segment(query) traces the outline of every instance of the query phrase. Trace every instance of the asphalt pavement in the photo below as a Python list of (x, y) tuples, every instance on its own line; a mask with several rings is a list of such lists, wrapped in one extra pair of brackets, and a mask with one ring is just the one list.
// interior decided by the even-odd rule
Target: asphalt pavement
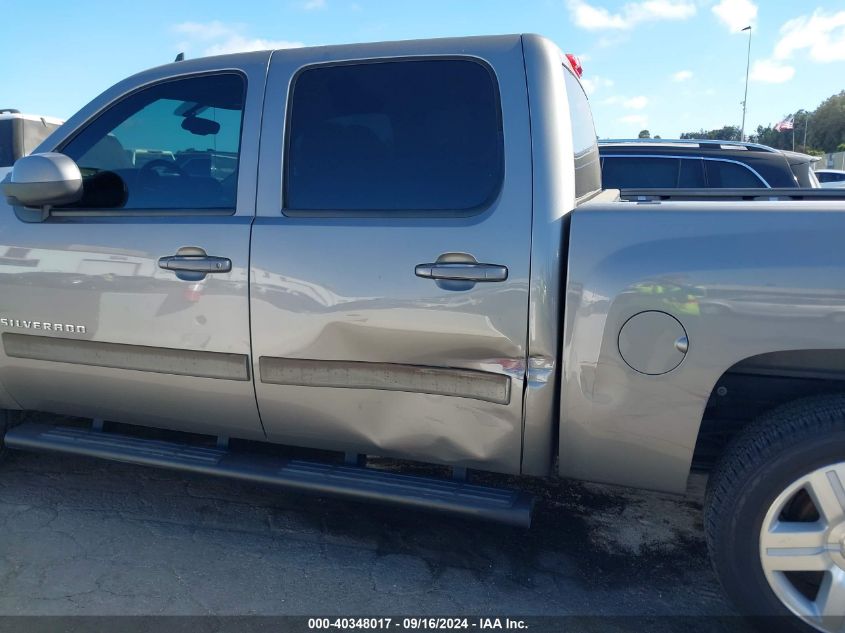
[(535, 491), (539, 499), (533, 528), (526, 530), (393, 508), (292, 494), (257, 485), (84, 458), (14, 452), (0, 467), (0, 616), (22, 615), (345, 616), (587, 616), (582, 628), (642, 631), (643, 620), (655, 623), (651, 630), (690, 630), (689, 622), (705, 623), (733, 614), (709, 566), (702, 534), (701, 500), (706, 478), (695, 474), (684, 497), (564, 481), (508, 480)]

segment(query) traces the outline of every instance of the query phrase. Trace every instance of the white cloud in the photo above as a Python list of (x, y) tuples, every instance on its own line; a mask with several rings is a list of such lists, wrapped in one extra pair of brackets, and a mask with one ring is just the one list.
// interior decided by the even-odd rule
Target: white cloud
[(697, 11), (694, 3), (683, 0), (646, 0), (646, 1), (627, 4), (623, 10), (636, 22), (642, 22), (652, 20), (683, 20), (692, 17)]
[(619, 118), (619, 122), (636, 125), (638, 127), (642, 129), (646, 128), (648, 124), (648, 118), (646, 115), (638, 114), (631, 114)]
[(722, 23), (732, 32), (739, 32), (746, 27), (755, 25), (758, 11), (758, 6), (750, 0), (720, 0), (720, 2), (711, 8), (713, 12)]
[(612, 14), (606, 9), (598, 7), (594, 7), (581, 0), (571, 0), (568, 3), (569, 10), (576, 24), (582, 28), (589, 30), (612, 29), (622, 29), (629, 28), (624, 18), (618, 14)]
[(784, 23), (780, 30), (780, 39), (776, 42), (771, 56), (754, 62), (751, 71), (751, 80), (768, 83), (781, 83), (791, 80), (796, 74), (796, 54), (804, 51), (811, 60), (823, 63), (845, 61), (845, 10), (829, 14), (819, 8), (810, 15), (799, 16)]
[(795, 68), (771, 59), (762, 59), (754, 62), (751, 70), (750, 77), (753, 81), (768, 83), (782, 83), (790, 80), (795, 74)]
[(214, 55), (261, 50), (303, 47), (301, 42), (255, 38), (244, 35), (245, 26), (228, 24), (216, 20), (203, 23), (193, 22), (186, 22), (175, 25), (172, 29), (175, 33), (183, 35), (186, 39), (179, 43), (178, 48), (186, 52), (199, 49), (201, 55)]
[(636, 96), (631, 98), (624, 100), (622, 104), (624, 108), (638, 110), (644, 109), (647, 106), (649, 101), (647, 97), (643, 96)]
[(326, 0), (308, 0), (302, 4), (302, 8), (305, 10), (313, 10), (324, 9), (326, 6)]
[(693, 75), (692, 71), (688, 70), (682, 70), (675, 73), (671, 76), (672, 80), (676, 82), (681, 82), (686, 81), (692, 79)]
[(817, 10), (810, 16), (802, 16), (788, 21), (780, 28), (781, 38), (775, 46), (773, 57), (780, 60), (790, 59), (796, 52), (806, 49), (813, 60), (822, 62), (845, 61), (845, 11), (828, 14), (821, 10)]
[(582, 78), (581, 82), (587, 95), (591, 95), (601, 88), (611, 88), (615, 83), (611, 80), (597, 75), (589, 78)]
[(683, 20), (692, 17), (696, 12), (696, 5), (689, 0), (644, 0), (637, 2), (630, 2), (624, 5), (620, 12), (614, 13), (603, 7), (591, 5), (584, 0), (568, 0), (567, 4), (571, 17), (577, 26), (587, 30), (627, 30), (643, 22), (665, 20)]

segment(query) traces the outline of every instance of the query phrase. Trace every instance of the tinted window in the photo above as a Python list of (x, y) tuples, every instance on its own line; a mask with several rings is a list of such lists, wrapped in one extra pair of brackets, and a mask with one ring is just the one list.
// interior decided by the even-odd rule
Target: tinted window
[(308, 69), (295, 80), (290, 115), (286, 183), (286, 207), (295, 210), (468, 210), (484, 206), (497, 193), (503, 178), (503, 146), (497, 89), (489, 69), (470, 60), (423, 60), (345, 65)]
[(680, 170), (677, 187), (682, 188), (705, 188), (704, 170), (702, 160), (698, 159), (680, 159)]
[(236, 201), (237, 171), (245, 83), (240, 75), (222, 74), (164, 82), (140, 91), (122, 100), (99, 116), (61, 150), (76, 161), (82, 170), (84, 181), (84, 198), (73, 206), (83, 208), (166, 209), (234, 209)]
[(758, 177), (745, 166), (734, 163), (721, 161), (707, 160), (706, 163), (708, 182), (709, 187), (714, 188), (759, 188), (765, 186)]
[(15, 158), (13, 133), (14, 129), (14, 124), (12, 119), (0, 120), (0, 167), (8, 167), (14, 164)]
[(641, 157), (620, 157), (604, 157), (602, 168), (602, 184), (604, 188), (620, 189), (635, 188), (673, 188), (677, 187), (680, 160), (673, 158)]
[(601, 189), (601, 171), (594, 124), (591, 111), (587, 97), (577, 79), (568, 71), (564, 69), (566, 88), (569, 105), (570, 120), (573, 138), (575, 169), (575, 181), (576, 197), (580, 198), (585, 195)]
[(824, 183), (831, 182), (839, 182), (845, 180), (845, 174), (840, 174), (825, 172), (816, 172), (816, 175), (819, 181)]
[(36, 120), (22, 119), (23, 141), (23, 152), (27, 155), (34, 151), (36, 147), (52, 133), (58, 126), (54, 124), (45, 122), (41, 120)]

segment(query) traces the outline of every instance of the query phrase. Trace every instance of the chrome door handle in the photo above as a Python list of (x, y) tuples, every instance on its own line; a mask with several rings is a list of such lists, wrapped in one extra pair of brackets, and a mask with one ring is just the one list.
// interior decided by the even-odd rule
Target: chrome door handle
[(508, 279), (508, 270), (506, 266), (494, 264), (465, 262), (436, 262), (420, 264), (415, 267), (415, 275), (419, 277), (437, 280), (447, 280), (476, 282), (501, 282)]
[(230, 272), (232, 268), (232, 263), (230, 259), (222, 257), (210, 256), (200, 247), (181, 247), (175, 255), (162, 257), (158, 261), (159, 267), (165, 270), (174, 271), (178, 279), (185, 281), (201, 281), (210, 273), (223, 273)]
[(180, 255), (161, 257), (158, 261), (159, 267), (166, 270), (191, 272), (204, 274), (230, 272), (232, 267), (231, 260), (227, 258), (212, 256)]

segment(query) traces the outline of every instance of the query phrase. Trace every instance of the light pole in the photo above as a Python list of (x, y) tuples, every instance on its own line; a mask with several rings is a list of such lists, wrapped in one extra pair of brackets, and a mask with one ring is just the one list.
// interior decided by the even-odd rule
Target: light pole
[(741, 127), (740, 140), (741, 142), (745, 140), (744, 133), (745, 121), (746, 117), (747, 101), (748, 86), (750, 66), (751, 33), (752, 28), (750, 25), (741, 30), (743, 32), (747, 30), (749, 34), (748, 39), (747, 66), (746, 73), (745, 90), (743, 102), (742, 101), (743, 108), (742, 123)]

